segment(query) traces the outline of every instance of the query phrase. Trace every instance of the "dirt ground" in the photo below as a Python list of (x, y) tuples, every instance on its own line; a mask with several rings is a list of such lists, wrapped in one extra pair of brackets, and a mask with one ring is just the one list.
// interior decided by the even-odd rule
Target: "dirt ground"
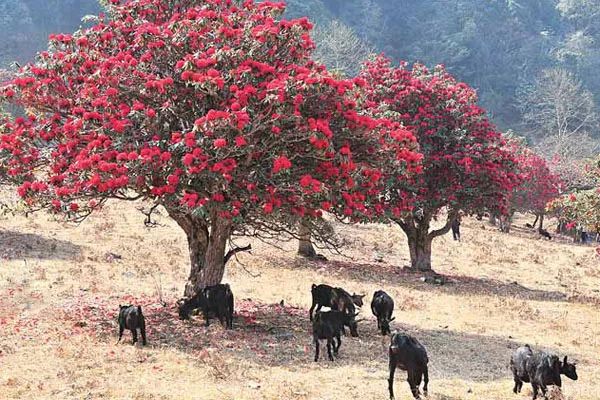
[[(502, 234), (482, 220), (464, 219), (460, 244), (447, 235), (434, 241), (435, 269), (449, 280), (442, 286), (420, 281), (421, 275), (406, 272), (403, 267), (408, 264), (406, 240), (398, 227), (381, 225), (335, 226), (347, 243), (343, 256), (326, 253), (328, 263), (311, 263), (295, 257), (295, 242), (281, 242), (277, 248), (252, 240), (253, 254), (241, 254), (228, 268), (225, 278), (235, 293), (236, 317), (232, 331), (224, 331), (216, 320), (206, 329), (200, 316), (188, 322), (178, 321), (174, 303), (182, 291), (188, 270), (187, 245), (182, 231), (164, 216), (159, 217), (160, 226), (146, 229), (134, 204), (119, 203), (75, 226), (59, 222), (47, 214), (0, 218), (0, 399), (387, 399), (387, 337), (380, 337), (368, 306), (363, 307), (358, 338), (344, 337), (338, 360), (314, 362), (308, 316), (311, 283), (330, 283), (367, 296), (367, 305), (375, 289), (385, 289), (396, 301), (394, 328), (416, 335), (428, 349), (430, 360), (430, 398), (435, 400), (531, 398), (528, 384), (520, 395), (513, 395), (508, 361), (512, 350), (524, 343), (556, 352), (578, 362), (579, 381), (563, 380), (563, 394), (553, 391), (554, 399), (596, 400), (600, 398), (600, 318), (600, 263), (592, 246), (575, 245), (565, 238), (547, 242), (523, 227), (529, 219), (519, 218), (511, 235)], [(116, 315), (119, 304), (132, 303), (142, 305), (148, 326), (148, 347), (132, 346), (129, 331), (118, 345)], [(397, 371), (396, 399), (411, 399), (404, 372)]]

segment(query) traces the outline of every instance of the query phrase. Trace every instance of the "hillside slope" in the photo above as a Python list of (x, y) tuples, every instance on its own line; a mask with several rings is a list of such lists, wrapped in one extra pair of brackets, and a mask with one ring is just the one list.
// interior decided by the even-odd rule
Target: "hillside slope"
[[(177, 320), (174, 302), (181, 293), (187, 272), (187, 247), (184, 236), (172, 222), (160, 216), (161, 227), (143, 228), (143, 216), (130, 204), (117, 204), (76, 227), (55, 221), (50, 215), (1, 218), (0, 224), (0, 397), (12, 399), (339, 399), (387, 399), (387, 339), (377, 335), (375, 321), (366, 305), (360, 314), (368, 320), (359, 323), (360, 338), (343, 337), (339, 359), (332, 363), (324, 359), (314, 364), (308, 317), (311, 283), (331, 283), (359, 293), (367, 293), (368, 303), (374, 290), (383, 288), (396, 299), (395, 328), (415, 334), (427, 347), (430, 355), (430, 398), (436, 400), (529, 398), (529, 385), (520, 396), (513, 396), (508, 361), (512, 350), (522, 343), (549, 349), (578, 361), (579, 382), (563, 381), (564, 398), (583, 400), (600, 399), (600, 353), (598, 305), (600, 301), (600, 267), (592, 247), (574, 245), (563, 241), (544, 241), (520, 228), (505, 236), (483, 222), (469, 219), (463, 223), (463, 243), (453, 242), (449, 234), (434, 243), (434, 261), (437, 271), (450, 279), (443, 287), (422, 282), (419, 275), (401, 270), (408, 263), (405, 239), (398, 228), (378, 225), (336, 227), (348, 242), (344, 256), (327, 254), (331, 262), (314, 264), (294, 257), (294, 242), (279, 243), (280, 249), (253, 241), (253, 254), (242, 254), (229, 267), (224, 281), (231, 283), (236, 299), (237, 317), (232, 331), (224, 331), (216, 320), (206, 329), (200, 316), (187, 323)], [(129, 331), (117, 345), (117, 305), (132, 302), (142, 305), (147, 319), (149, 347), (132, 347)], [(404, 373), (397, 372), (396, 398), (411, 399)], [(384, 263), (373, 262), (373, 251), (383, 254)], [(160, 293), (167, 306), (160, 304)]]

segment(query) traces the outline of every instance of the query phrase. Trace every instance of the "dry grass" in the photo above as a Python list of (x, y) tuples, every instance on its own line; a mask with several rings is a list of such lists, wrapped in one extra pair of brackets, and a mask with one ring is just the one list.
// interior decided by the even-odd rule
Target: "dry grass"
[[(173, 307), (187, 274), (186, 243), (181, 231), (166, 218), (160, 218), (161, 228), (143, 228), (143, 217), (130, 205), (117, 204), (76, 227), (62, 224), (43, 214), (0, 219), (0, 397), (10, 399), (363, 399), (387, 399), (387, 339), (377, 335), (374, 320), (366, 306), (362, 312), (368, 319), (359, 325), (360, 338), (344, 337), (339, 359), (332, 363), (324, 359), (314, 364), (307, 310), (310, 304), (309, 286), (314, 282), (332, 283), (369, 296), (382, 287), (396, 299), (396, 328), (414, 333), (428, 348), (431, 361), (430, 398), (440, 400), (529, 398), (529, 388), (520, 396), (513, 396), (508, 361), (511, 350), (524, 343), (549, 349), (578, 360), (579, 382), (565, 380), (563, 394), (553, 393), (553, 399), (600, 399), (599, 339), (600, 267), (592, 247), (572, 245), (566, 240), (546, 242), (525, 229), (517, 229), (510, 235), (501, 234), (483, 222), (468, 219), (463, 225), (463, 243), (454, 242), (447, 235), (434, 243), (436, 269), (450, 281), (442, 287), (422, 282), (419, 276), (402, 269), (408, 263), (405, 238), (397, 228), (390, 226), (337, 226), (338, 231), (348, 240), (347, 257), (329, 255), (331, 262), (314, 264), (294, 258), (293, 243), (283, 243), (282, 251), (253, 241), (253, 255), (243, 254), (228, 269), (225, 280), (233, 285), (237, 314), (232, 331), (224, 331), (216, 321), (207, 330), (199, 319), (181, 323)], [(124, 343), (116, 345), (116, 313), (119, 303), (141, 303), (147, 318), (149, 347), (131, 346), (128, 331)], [(403, 376), (398, 374), (395, 391), (399, 399), (411, 398)], [(383, 255), (384, 263), (373, 262), (374, 252)]]

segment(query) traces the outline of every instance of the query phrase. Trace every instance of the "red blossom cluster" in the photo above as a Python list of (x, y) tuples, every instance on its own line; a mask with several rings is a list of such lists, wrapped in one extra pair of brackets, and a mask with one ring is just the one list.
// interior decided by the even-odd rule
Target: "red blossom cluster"
[[(398, 159), (405, 162), (398, 170), (399, 178), (420, 159), (413, 151), (413, 136), (393, 127), (387, 120), (362, 115), (356, 106), (354, 82), (336, 79), (309, 58), (314, 45), (309, 36), (311, 25), (306, 19), (288, 21), (277, 18), (283, 10), (283, 3), (220, 0), (192, 1), (131, 0), (111, 3), (110, 18), (101, 17), (97, 25), (70, 35), (52, 35), (50, 49), (42, 53), (37, 63), (24, 67), (13, 81), (2, 89), (3, 96), (35, 113), (35, 118), (12, 120), (0, 142), (10, 174), (28, 177), (18, 193), (29, 202), (46, 205), (61, 211), (86, 214), (109, 198), (124, 198), (133, 195), (150, 198), (172, 209), (215, 209), (225, 218), (255, 215), (255, 211), (318, 215), (323, 205), (348, 217), (369, 213), (368, 199), (376, 194), (382, 174), (378, 170), (378, 159), (386, 154), (379, 143), (393, 137)], [(31, 164), (44, 166), (32, 174)]]
[(530, 149), (515, 141), (512, 141), (507, 144), (507, 149), (516, 157), (521, 183), (514, 190), (511, 199), (511, 207), (513, 211), (527, 212), (531, 212), (535, 214), (544, 214), (546, 206), (549, 202), (556, 198), (560, 195), (563, 184), (559, 176), (553, 173), (548, 166), (544, 158), (538, 155)]

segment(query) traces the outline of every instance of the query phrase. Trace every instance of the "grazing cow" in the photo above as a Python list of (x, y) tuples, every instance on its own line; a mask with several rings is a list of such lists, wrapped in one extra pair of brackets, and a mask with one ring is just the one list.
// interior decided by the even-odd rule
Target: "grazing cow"
[(141, 306), (125, 305), (119, 305), (119, 313), (118, 317), (119, 329), (119, 334), (118, 343), (120, 342), (125, 329), (131, 330), (133, 339), (132, 345), (138, 341), (137, 331), (139, 328), (142, 338), (142, 344), (146, 345), (145, 319), (142, 310)]
[(200, 308), (204, 315), (205, 321), (205, 325), (209, 327), (209, 318), (214, 317), (218, 318), (222, 325), (227, 329), (231, 329), (232, 325), (234, 310), (234, 297), (229, 284), (218, 284), (216, 285), (207, 287), (203, 289), (197, 294), (191, 298), (188, 298), (178, 301), (179, 311), (179, 315), (181, 319), (189, 319), (191, 312), (195, 309)]
[(374, 292), (373, 298), (371, 304), (371, 309), (373, 314), (377, 319), (377, 325), (382, 335), (385, 335), (391, 333), (390, 328), (390, 322), (396, 318), (392, 316), (394, 308), (394, 301), (388, 294), (381, 290), (377, 290), (379, 291)]
[[(361, 320), (355, 320), (356, 314), (347, 314), (341, 311), (334, 310), (323, 312), (320, 311), (316, 312), (312, 323), (313, 331), (313, 339), (315, 346), (315, 354), (314, 361), (317, 362), (319, 357), (319, 340), (327, 340), (327, 348), (329, 360), (334, 361), (331, 350), (333, 344), (333, 353), (337, 356), (341, 341), (341, 334), (344, 330), (344, 326), (348, 326), (353, 337), (358, 337), (357, 324)], [(333, 339), (337, 338), (337, 346)]]
[(363, 297), (366, 295), (359, 295), (355, 294), (351, 295), (343, 289), (338, 287), (336, 288), (323, 284), (317, 285), (313, 284), (311, 288), (312, 300), (312, 304), (308, 314), (311, 321), (313, 320), (313, 310), (317, 307), (316, 312), (320, 311), (322, 307), (329, 307), (334, 310), (342, 311), (348, 314), (355, 314), (355, 305), (359, 307), (363, 307)]
[(391, 400), (394, 400), (393, 384), (395, 369), (398, 368), (408, 372), (408, 382), (412, 393), (415, 399), (421, 398), (419, 388), (422, 378), (424, 383), (423, 390), (424, 394), (427, 395), (429, 378), (428, 377), (428, 356), (425, 347), (415, 338), (409, 335), (401, 333), (393, 333), (389, 349), (389, 372), (388, 387)]
[(551, 241), (552, 237), (548, 231), (542, 228), (539, 228), (538, 231), (539, 234), (544, 237)]
[(573, 380), (577, 380), (576, 367), (574, 363), (569, 363), (566, 355), (562, 363), (556, 355), (540, 352), (534, 353), (529, 345), (525, 345), (516, 350), (511, 359), (510, 363), (515, 383), (513, 390), (514, 393), (520, 393), (524, 382), (531, 382), (533, 389), (533, 399), (537, 399), (538, 391), (541, 390), (544, 397), (546, 399), (547, 386), (550, 385), (562, 386), (561, 374)]

